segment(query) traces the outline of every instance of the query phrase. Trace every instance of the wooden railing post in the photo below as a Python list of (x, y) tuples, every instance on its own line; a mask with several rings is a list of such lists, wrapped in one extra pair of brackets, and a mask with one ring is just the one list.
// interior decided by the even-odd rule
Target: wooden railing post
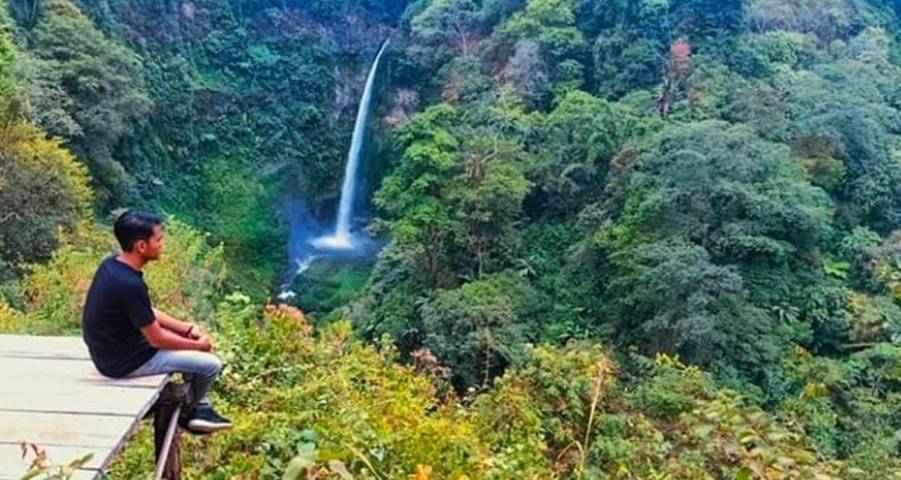
[(178, 418), (184, 406), (190, 401), (188, 385), (184, 383), (173, 383), (169, 382), (160, 394), (154, 409), (154, 438), (156, 465), (154, 479), (181, 480), (181, 471), (178, 435)]

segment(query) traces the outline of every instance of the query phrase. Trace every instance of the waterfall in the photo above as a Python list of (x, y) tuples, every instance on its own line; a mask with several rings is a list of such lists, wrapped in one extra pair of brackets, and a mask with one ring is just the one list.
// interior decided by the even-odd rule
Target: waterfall
[(350, 147), (347, 157), (335, 230), (333, 235), (316, 239), (313, 243), (319, 247), (344, 249), (353, 247), (350, 231), (350, 225), (356, 188), (356, 176), (366, 129), (371, 103), (372, 90), (377, 69), (380, 59), (389, 42), (387, 39), (382, 45), (373, 62), (368, 75), (358, 109)]

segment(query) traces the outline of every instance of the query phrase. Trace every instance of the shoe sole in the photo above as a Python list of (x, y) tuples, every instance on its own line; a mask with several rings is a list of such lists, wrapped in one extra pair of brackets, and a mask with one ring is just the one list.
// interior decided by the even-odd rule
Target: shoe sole
[(221, 430), (231, 428), (233, 424), (229, 423), (216, 423), (195, 419), (188, 422), (187, 427), (190, 430), (202, 433), (210, 433)]

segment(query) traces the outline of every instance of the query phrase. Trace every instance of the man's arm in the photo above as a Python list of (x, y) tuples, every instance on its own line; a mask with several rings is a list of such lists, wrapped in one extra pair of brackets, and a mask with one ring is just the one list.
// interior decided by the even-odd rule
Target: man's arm
[(190, 338), (197, 339), (201, 337), (202, 333), (198, 327), (187, 322), (181, 321), (162, 311), (155, 308), (152, 308), (153, 312), (156, 319), (162, 328), (170, 330), (184, 337), (190, 329)]
[(180, 335), (169, 329), (163, 327), (158, 319), (146, 326), (140, 329), (150, 345), (156, 348), (166, 350), (192, 350), (209, 351), (213, 348), (209, 338), (204, 335), (197, 339), (188, 338)]

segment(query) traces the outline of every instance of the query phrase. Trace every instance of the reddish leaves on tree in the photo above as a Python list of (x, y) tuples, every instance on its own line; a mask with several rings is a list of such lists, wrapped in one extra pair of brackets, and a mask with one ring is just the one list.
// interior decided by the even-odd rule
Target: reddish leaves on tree
[(658, 104), (658, 109), (662, 119), (667, 119), (675, 99), (676, 94), (682, 80), (687, 76), (691, 66), (691, 46), (686, 40), (678, 39), (671, 44), (669, 57), (666, 64), (660, 98)]
[(689, 43), (680, 39), (672, 43), (670, 50), (670, 55), (668, 69), (668, 74), (676, 78), (679, 78), (685, 75), (691, 67), (691, 47)]

